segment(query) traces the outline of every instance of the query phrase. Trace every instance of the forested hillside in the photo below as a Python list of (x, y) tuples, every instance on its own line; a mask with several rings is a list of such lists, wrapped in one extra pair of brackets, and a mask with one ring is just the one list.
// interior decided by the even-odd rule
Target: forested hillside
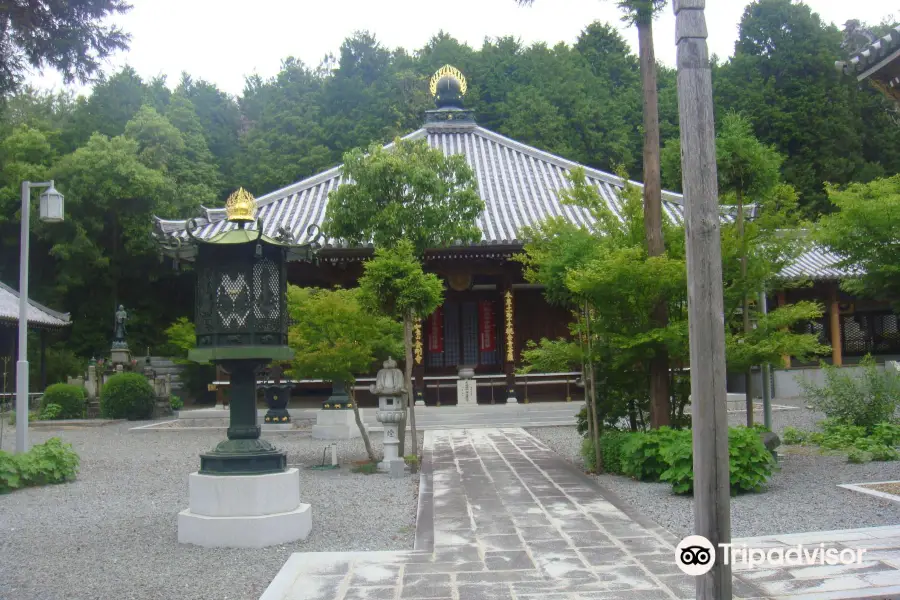
[[(432, 102), (426, 85), (431, 74), (445, 63), (456, 65), (468, 78), (467, 106), (475, 109), (479, 124), (528, 144), (609, 172), (623, 166), (632, 178), (641, 180), (641, 92), (637, 58), (610, 24), (588, 24), (575, 44), (524, 46), (512, 38), (488, 40), (478, 49), (459, 43), (448, 33), (439, 33), (423, 49), (386, 49), (371, 35), (361, 32), (346, 40), (335, 56), (315, 67), (287, 58), (273, 79), (248, 78), (241, 97), (230, 97), (211, 83), (186, 74), (177, 82), (143, 78), (129, 67), (102, 79), (88, 97), (73, 98), (26, 89), (6, 99), (0, 117), (0, 280), (15, 285), (18, 277), (19, 199), (20, 181), (54, 179), (66, 198), (66, 221), (59, 225), (32, 225), (32, 297), (71, 314), (74, 322), (68, 346), (81, 356), (102, 355), (108, 351), (114, 305), (125, 304), (132, 316), (128, 340), (137, 354), (160, 349), (165, 325), (191, 312), (192, 278), (160, 260), (149, 236), (152, 215), (184, 218), (202, 205), (219, 206), (230, 191), (241, 184), (258, 196), (338, 164), (344, 151), (417, 130)], [(713, 66), (717, 118), (736, 110), (749, 118), (759, 139), (784, 153), (783, 177), (796, 187), (809, 217), (828, 210), (822, 184), (864, 181), (900, 171), (900, 127), (891, 104), (872, 89), (838, 75), (833, 62), (848, 56), (841, 31), (790, 0), (759, 0), (746, 8), (733, 58)], [(661, 142), (678, 137), (675, 71), (659, 67)]]

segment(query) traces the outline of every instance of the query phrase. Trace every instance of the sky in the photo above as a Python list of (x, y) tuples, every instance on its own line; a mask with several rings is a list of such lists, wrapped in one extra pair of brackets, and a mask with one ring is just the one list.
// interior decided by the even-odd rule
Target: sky
[[(552, 46), (560, 41), (572, 44), (583, 29), (596, 19), (616, 25), (636, 53), (637, 37), (635, 29), (621, 22), (619, 12), (613, 0), (536, 0), (531, 7), (520, 6), (513, 0), (254, 0), (130, 0), (134, 9), (112, 20), (132, 36), (129, 51), (117, 53), (106, 62), (105, 71), (113, 72), (127, 63), (146, 79), (165, 74), (170, 87), (176, 86), (182, 72), (213, 83), (228, 93), (240, 95), (246, 75), (257, 74), (267, 79), (278, 72), (283, 58), (294, 56), (315, 68), (328, 53), (337, 54), (342, 41), (357, 30), (369, 30), (387, 48), (402, 47), (410, 51), (420, 48), (440, 29), (477, 49), (486, 37), (516, 36), (527, 44), (543, 41)], [(707, 0), (706, 14), (710, 51), (723, 58), (732, 55), (745, 0)], [(890, 14), (900, 17), (895, 0), (806, 0), (826, 21), (841, 25), (851, 18), (875, 24)], [(653, 24), (656, 58), (668, 66), (675, 66), (674, 17), (670, 4)], [(61, 78), (50, 69), (42, 73), (32, 73), (28, 81), (37, 87), (63, 89)], [(75, 85), (67, 89), (86, 94), (90, 87)]]

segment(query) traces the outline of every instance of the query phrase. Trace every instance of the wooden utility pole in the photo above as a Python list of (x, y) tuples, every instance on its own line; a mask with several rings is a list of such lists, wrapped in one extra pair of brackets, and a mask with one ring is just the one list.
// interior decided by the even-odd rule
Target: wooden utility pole
[(715, 565), (709, 572), (696, 578), (697, 600), (732, 600), (731, 566), (721, 560), (719, 544), (730, 543), (730, 496), (722, 271), (713, 103), (704, 9), (706, 0), (673, 0), (673, 7), (676, 18), (677, 82), (681, 137), (687, 259), (691, 389), (692, 396), (695, 534), (706, 537), (716, 549)]

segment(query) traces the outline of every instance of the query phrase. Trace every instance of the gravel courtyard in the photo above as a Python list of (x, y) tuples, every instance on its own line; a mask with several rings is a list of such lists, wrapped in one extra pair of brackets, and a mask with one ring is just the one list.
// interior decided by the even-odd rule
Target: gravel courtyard
[[(61, 431), (32, 429), (32, 443), (40, 443), (55, 435), (72, 444), (82, 459), (78, 480), (68, 484), (20, 490), (0, 498), (0, 598), (22, 600), (97, 600), (254, 599), (260, 596), (291, 553), (301, 551), (353, 551), (413, 549), (419, 476), (393, 480), (384, 475), (351, 474), (350, 462), (366, 458), (362, 440), (338, 442), (338, 462), (345, 466), (336, 471), (310, 471), (304, 467), (321, 463), (325, 441), (313, 440), (305, 434), (263, 434), (288, 454), (288, 465), (300, 467), (302, 501), (312, 505), (313, 531), (306, 541), (262, 549), (209, 549), (177, 544), (176, 513), (188, 507), (188, 474), (199, 467), (199, 453), (212, 449), (224, 436), (224, 431), (129, 433), (128, 428), (146, 423), (126, 423)], [(14, 449), (15, 430), (5, 424), (2, 442), (4, 450)], [(381, 455), (381, 433), (371, 435), (376, 455)]]
[[(838, 488), (837, 484), (900, 479), (900, 462), (874, 462), (866, 464), (849, 464), (843, 456), (821, 456), (816, 449), (782, 446), (781, 470), (773, 475), (765, 492), (732, 497), (731, 506), (732, 536), (736, 538), (788, 533), (895, 525), (900, 521), (900, 503)], [(693, 527), (693, 498), (673, 495), (669, 484), (640, 482), (618, 475), (596, 475), (601, 485), (632, 507), (679, 537), (691, 534)], [(580, 451), (581, 441), (573, 427), (528, 428), (530, 433), (560, 455), (581, 465)], [(791, 426), (810, 430), (825, 416), (806, 409), (801, 401), (776, 400), (777, 404), (798, 406), (799, 410), (773, 411), (773, 430), (780, 435), (784, 427)], [(728, 418), (732, 425), (745, 424), (746, 413), (731, 413)], [(762, 423), (762, 413), (756, 413), (755, 420)]]

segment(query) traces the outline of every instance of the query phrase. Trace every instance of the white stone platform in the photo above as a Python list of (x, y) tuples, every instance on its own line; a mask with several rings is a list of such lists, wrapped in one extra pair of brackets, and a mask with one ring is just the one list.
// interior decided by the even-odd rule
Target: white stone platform
[(178, 515), (178, 542), (206, 547), (259, 548), (305, 539), (310, 534), (312, 523), (311, 506), (300, 502), (300, 482), (298, 469), (293, 468), (281, 473), (258, 475), (202, 475), (195, 472), (189, 476), (190, 506)]
[(318, 411), (316, 418), (317, 422), (312, 428), (312, 436), (314, 439), (337, 440), (345, 440), (361, 437), (361, 433), (355, 419), (354, 411), (349, 409), (331, 410), (322, 409)]

